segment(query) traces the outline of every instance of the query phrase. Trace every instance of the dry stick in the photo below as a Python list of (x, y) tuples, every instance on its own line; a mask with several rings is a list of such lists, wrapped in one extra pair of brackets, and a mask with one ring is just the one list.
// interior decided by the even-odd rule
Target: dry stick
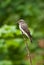
[(25, 44), (26, 44), (27, 56), (29, 57), (30, 65), (32, 65), (32, 62), (31, 55), (29, 51), (28, 43), (27, 43), (25, 38), (23, 34), (24, 33), (22, 33), (24, 40)]

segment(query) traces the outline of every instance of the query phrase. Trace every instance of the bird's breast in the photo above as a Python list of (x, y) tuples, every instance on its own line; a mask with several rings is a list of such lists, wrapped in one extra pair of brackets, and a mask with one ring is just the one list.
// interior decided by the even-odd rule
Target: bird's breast
[(19, 25), (19, 29), (22, 30), (20, 31), (24, 33), (22, 34), (24, 34), (29, 38), (28, 34), (25, 32), (26, 31), (22, 29), (21, 25)]

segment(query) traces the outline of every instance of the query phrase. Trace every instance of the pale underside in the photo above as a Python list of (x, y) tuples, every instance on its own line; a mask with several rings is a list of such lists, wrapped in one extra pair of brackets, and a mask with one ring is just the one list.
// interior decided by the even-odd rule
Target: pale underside
[(19, 27), (22, 33), (28, 37), (29, 38), (28, 34), (22, 29), (21, 25), (20, 24)]

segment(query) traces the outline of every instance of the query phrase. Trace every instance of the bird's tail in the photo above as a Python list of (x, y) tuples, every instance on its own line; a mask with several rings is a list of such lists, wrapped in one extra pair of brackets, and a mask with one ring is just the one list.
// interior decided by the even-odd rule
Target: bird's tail
[(29, 38), (31, 43), (32, 43), (32, 38), (31, 34), (29, 34)]
[(30, 40), (32, 44), (32, 37), (30, 37)]

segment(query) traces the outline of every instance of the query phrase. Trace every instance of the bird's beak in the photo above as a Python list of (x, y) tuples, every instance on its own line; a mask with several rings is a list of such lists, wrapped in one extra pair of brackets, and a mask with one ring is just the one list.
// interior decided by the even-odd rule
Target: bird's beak
[(19, 21), (17, 21), (17, 24), (19, 24)]

